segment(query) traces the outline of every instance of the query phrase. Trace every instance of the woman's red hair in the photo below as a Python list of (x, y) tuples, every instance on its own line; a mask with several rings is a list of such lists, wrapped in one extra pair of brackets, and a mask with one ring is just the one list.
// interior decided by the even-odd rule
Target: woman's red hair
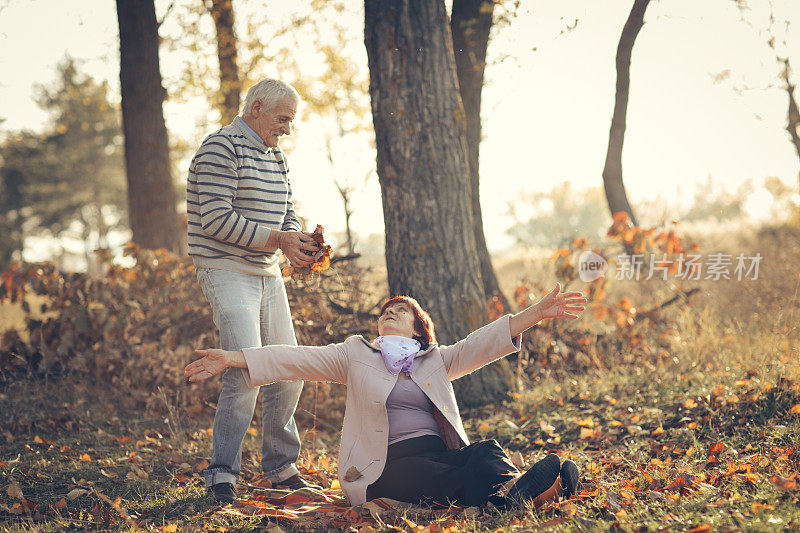
[(431, 343), (436, 342), (434, 325), (430, 317), (426, 311), (422, 309), (420, 305), (414, 298), (407, 296), (395, 296), (384, 303), (380, 311), (381, 316), (388, 307), (401, 303), (404, 303), (408, 305), (415, 317), (414, 325), (415, 333), (413, 338), (419, 342), (423, 350), (428, 348)]

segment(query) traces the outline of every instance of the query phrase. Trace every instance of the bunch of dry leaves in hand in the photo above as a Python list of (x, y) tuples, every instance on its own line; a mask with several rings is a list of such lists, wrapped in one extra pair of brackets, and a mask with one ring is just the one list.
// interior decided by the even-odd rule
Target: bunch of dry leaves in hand
[(330, 257), (332, 249), (329, 245), (325, 244), (323, 235), (324, 229), (322, 225), (317, 225), (314, 232), (311, 235), (317, 246), (317, 251), (312, 254), (311, 252), (305, 252), (309, 255), (313, 255), (314, 263), (307, 267), (297, 267), (290, 265), (282, 269), (283, 276), (290, 277), (295, 280), (300, 280), (308, 282), (312, 280), (315, 273), (320, 273), (326, 270), (330, 267)]

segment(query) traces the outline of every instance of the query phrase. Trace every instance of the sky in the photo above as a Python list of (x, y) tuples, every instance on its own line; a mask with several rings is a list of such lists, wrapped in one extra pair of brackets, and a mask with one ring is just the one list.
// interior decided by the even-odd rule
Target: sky
[[(688, 206), (697, 185), (711, 176), (723, 191), (734, 192), (745, 180), (775, 176), (797, 190), (800, 164), (785, 130), (787, 95), (780, 85), (775, 54), (766, 44), (767, 0), (750, 0), (747, 12), (740, 11), (733, 0), (653, 0), (649, 6), (633, 52), (627, 126), (623, 156), (624, 179), (632, 205), (658, 199), (675, 210)], [(513, 223), (507, 207), (523, 193), (543, 192), (566, 180), (576, 189), (600, 186), (614, 101), (616, 46), (633, 1), (625, 0), (523, 0), (512, 22), (493, 31), (483, 94), (483, 141), (481, 147), (481, 201), (489, 250), (507, 250), (514, 242), (504, 231)], [(34, 86), (54, 81), (56, 64), (67, 54), (82, 60), (83, 70), (118, 87), (118, 48), (115, 6), (110, 0), (0, 0), (0, 114), (2, 130), (39, 129), (47, 118), (34, 102)], [(294, 192), (301, 215), (333, 232), (344, 228), (343, 212), (313, 119), (306, 116), (306, 124), (298, 123), (290, 151)], [(383, 229), (379, 182), (374, 175), (354, 198), (353, 228), (363, 236)], [(800, 1), (774, 0), (776, 21), (798, 21), (786, 27), (778, 23), (778, 50), (800, 64)], [(193, 140), (200, 134), (195, 126), (208, 111), (203, 99), (166, 105), (167, 124), (172, 134)], [(768, 215), (769, 195), (757, 190), (746, 207), (755, 219)], [(162, 52), (162, 72), (166, 77), (188, 58), (175, 52)], [(346, 148), (368, 167), (374, 160), (374, 149), (362, 142)], [(356, 0), (350, 0), (349, 26), (361, 41), (363, 24)], [(285, 18), (297, 7), (295, 1), (269, 1), (270, 12)], [(240, 15), (267, 5), (262, 1), (233, 2)], [(366, 52), (358, 45), (345, 51), (366, 70)], [(311, 66), (316, 50), (301, 44), (295, 52)], [(156, 1), (161, 14), (169, 2)]]

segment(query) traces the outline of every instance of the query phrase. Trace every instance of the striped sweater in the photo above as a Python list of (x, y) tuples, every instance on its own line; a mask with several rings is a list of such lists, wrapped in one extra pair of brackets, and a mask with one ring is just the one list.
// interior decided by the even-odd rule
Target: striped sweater
[(301, 226), (294, 211), (287, 164), (280, 149), (266, 147), (264, 141), (253, 134), (238, 115), (232, 123), (205, 138), (191, 162), (187, 180), (188, 247), (196, 267), (216, 268), (263, 276), (280, 276), (276, 249), (266, 247), (271, 229), (300, 230)]

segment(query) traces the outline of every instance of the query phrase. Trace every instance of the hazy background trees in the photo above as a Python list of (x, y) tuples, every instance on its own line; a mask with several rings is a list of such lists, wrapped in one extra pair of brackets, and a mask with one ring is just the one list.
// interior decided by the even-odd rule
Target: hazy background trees
[(55, 85), (39, 87), (38, 103), (51, 117), (46, 129), (39, 133), (24, 131), (12, 135), (0, 146), (2, 185), (4, 194), (0, 195), (3, 204), (1, 257), (7, 267), (14, 250), (22, 251), (24, 235), (47, 235), (57, 238), (71, 235), (83, 241), (87, 264), (91, 264), (90, 252), (97, 248), (108, 248), (108, 232), (127, 225), (127, 200), (122, 153), (122, 133), (118, 107), (110, 101), (109, 85), (80, 72), (76, 61), (67, 56), (58, 68)]

